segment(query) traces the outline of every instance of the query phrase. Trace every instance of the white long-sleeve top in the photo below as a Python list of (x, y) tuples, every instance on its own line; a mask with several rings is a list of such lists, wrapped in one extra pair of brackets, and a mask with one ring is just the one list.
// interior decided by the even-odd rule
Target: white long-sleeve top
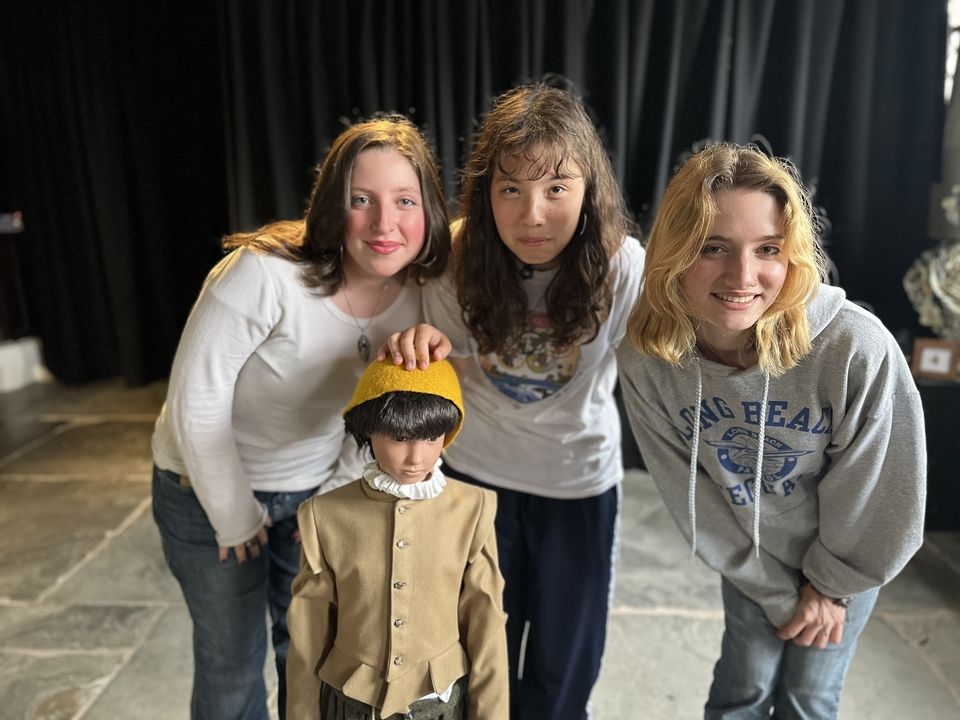
[[(243, 247), (229, 254), (210, 272), (186, 323), (173, 364), (166, 402), (157, 421), (152, 443), (155, 465), (188, 476), (222, 546), (236, 545), (252, 537), (265, 521), (265, 510), (252, 491), (294, 492), (320, 486), (324, 491), (356, 479), (362, 467), (352, 438), (347, 443), (341, 413), (366, 364), (358, 355), (357, 343), (360, 333), (356, 321), (300, 281), (301, 265)], [(360, 319), (374, 351), (391, 333), (421, 322), (421, 288), (411, 279), (390, 306), (371, 319)]]

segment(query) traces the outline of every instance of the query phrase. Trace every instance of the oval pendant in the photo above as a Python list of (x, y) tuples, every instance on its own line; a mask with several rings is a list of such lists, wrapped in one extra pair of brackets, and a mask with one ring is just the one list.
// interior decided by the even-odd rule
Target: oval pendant
[(368, 338), (365, 333), (361, 333), (361, 334), (357, 341), (357, 348), (359, 356), (364, 362), (368, 362), (370, 357), (371, 346)]

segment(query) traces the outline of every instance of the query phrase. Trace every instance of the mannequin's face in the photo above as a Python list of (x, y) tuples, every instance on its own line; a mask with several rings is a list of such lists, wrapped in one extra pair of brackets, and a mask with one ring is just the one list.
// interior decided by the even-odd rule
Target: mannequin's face
[(428, 479), (443, 449), (445, 438), (445, 434), (433, 439), (393, 438), (381, 433), (373, 433), (370, 438), (373, 453), (381, 469), (391, 477), (402, 484), (412, 484)]

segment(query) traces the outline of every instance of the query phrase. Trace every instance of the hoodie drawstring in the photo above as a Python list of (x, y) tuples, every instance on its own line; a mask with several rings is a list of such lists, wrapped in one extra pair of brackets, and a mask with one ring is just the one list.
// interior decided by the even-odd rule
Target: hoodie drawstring
[(697, 372), (697, 388), (691, 452), (688, 485), (688, 512), (691, 530), (691, 556), (696, 555), (696, 518), (695, 497), (698, 457), (702, 395), (702, 375), (699, 361), (695, 359)]
[[(703, 388), (701, 367), (699, 361), (695, 359), (697, 374), (697, 385), (688, 483), (688, 513), (691, 530), (691, 555), (695, 555), (697, 543), (695, 498), (700, 430), (702, 396)], [(754, 507), (752, 537), (755, 556), (759, 558), (760, 498), (762, 491), (762, 476), (765, 441), (765, 426), (770, 380), (769, 372), (764, 371), (764, 385), (761, 404), (760, 423), (757, 444), (757, 457), (754, 469), (753, 497)]]
[(769, 384), (769, 373), (764, 370), (764, 386), (761, 405), (760, 420), (760, 426), (758, 436), (757, 458), (755, 467), (754, 490), (753, 544), (756, 557), (759, 557), (760, 499), (762, 488), (762, 476), (765, 440), (765, 423), (767, 411)]

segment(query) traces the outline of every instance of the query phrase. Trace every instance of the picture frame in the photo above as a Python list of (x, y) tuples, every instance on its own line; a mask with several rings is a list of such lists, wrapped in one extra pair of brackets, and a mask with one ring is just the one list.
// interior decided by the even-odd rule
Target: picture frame
[(960, 344), (949, 341), (930, 338), (919, 338), (914, 341), (911, 369), (914, 376), (918, 378), (941, 380), (960, 381), (958, 374), (958, 363), (960, 363)]

